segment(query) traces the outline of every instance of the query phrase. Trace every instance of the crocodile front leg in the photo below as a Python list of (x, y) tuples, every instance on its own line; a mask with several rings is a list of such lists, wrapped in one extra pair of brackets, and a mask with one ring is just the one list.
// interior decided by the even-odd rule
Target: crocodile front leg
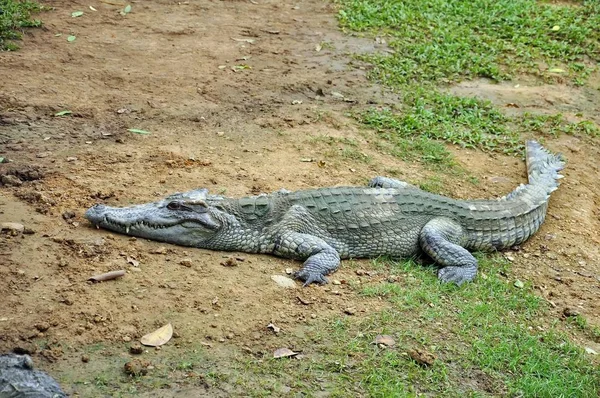
[(377, 176), (369, 181), (368, 186), (372, 188), (386, 188), (407, 189), (420, 189), (413, 185), (403, 181), (381, 176)]
[(308, 234), (290, 231), (279, 236), (273, 253), (281, 257), (306, 259), (301, 270), (295, 273), (296, 278), (304, 281), (304, 287), (312, 283), (326, 284), (328, 282), (324, 275), (332, 273), (339, 267), (340, 261), (339, 253), (322, 239)]
[(463, 240), (464, 233), (462, 227), (455, 221), (441, 217), (430, 220), (423, 228), (420, 233), (419, 240), (422, 249), (437, 263), (444, 267), (438, 271), (438, 278), (443, 282), (455, 282), (458, 286), (463, 283), (472, 281), (475, 277), (477, 270), (477, 261), (473, 255), (460, 245)]

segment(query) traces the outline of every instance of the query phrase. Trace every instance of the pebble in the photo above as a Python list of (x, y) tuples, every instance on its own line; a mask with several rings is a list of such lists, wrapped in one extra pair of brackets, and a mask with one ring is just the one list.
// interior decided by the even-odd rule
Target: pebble
[(4, 175), (1, 180), (2, 184), (9, 186), (19, 186), (23, 184), (23, 182), (17, 177), (13, 175)]
[(287, 277), (282, 275), (272, 275), (271, 278), (273, 281), (281, 287), (286, 288), (292, 288), (292, 289), (297, 287), (296, 282), (290, 278)]
[(3, 232), (7, 232), (9, 235), (16, 236), (24, 232), (25, 227), (22, 224), (13, 222), (2, 222), (4, 223), (0, 223), (0, 231)]
[(134, 355), (139, 355), (143, 353), (143, 347), (139, 344), (134, 344), (130, 346), (129, 352)]
[(180, 261), (179, 264), (189, 268), (190, 266), (191, 268), (193, 264), (191, 259), (184, 259)]
[(81, 356), (81, 361), (85, 363), (88, 363), (90, 360), (89, 356), (84, 354), (84, 355)]

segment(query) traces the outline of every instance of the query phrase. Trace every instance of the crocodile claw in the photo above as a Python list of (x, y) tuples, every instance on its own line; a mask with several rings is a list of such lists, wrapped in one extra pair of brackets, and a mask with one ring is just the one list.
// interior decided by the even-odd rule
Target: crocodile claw
[(445, 283), (449, 283), (454, 282), (459, 286), (466, 282), (470, 282), (475, 278), (476, 272), (476, 267), (469, 267), (447, 266), (448, 267), (441, 268), (438, 272), (438, 278), (441, 282)]
[(303, 287), (308, 287), (311, 283), (315, 283), (323, 285), (328, 283), (327, 278), (323, 275), (319, 273), (306, 271), (307, 270), (301, 270), (294, 273), (294, 278), (304, 281)]

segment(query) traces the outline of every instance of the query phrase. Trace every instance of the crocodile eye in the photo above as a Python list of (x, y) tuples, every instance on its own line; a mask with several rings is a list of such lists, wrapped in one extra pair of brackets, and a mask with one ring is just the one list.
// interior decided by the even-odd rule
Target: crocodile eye
[(167, 205), (167, 209), (172, 210), (181, 210), (181, 205), (180, 203), (176, 201), (172, 201)]

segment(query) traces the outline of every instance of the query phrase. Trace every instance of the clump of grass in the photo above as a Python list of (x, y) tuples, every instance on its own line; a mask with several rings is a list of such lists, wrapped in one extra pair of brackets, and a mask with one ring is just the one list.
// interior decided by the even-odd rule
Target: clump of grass
[[(591, 121), (568, 122), (561, 114), (549, 115), (524, 114), (512, 117), (502, 114), (490, 101), (474, 98), (460, 97), (425, 88), (415, 88), (405, 95), (403, 103), (396, 110), (371, 108), (357, 115), (357, 119), (365, 125), (376, 130), (380, 137), (395, 144), (401, 154), (405, 154), (408, 141), (412, 147), (408, 152), (419, 152), (425, 142), (444, 142), (464, 148), (470, 148), (515, 155), (522, 155), (524, 148), (522, 134), (529, 136), (534, 134), (556, 136), (562, 133), (574, 135), (584, 135), (592, 137), (600, 136), (600, 129)], [(399, 156), (406, 159), (410, 156)], [(415, 145), (416, 141), (422, 144)]]
[(12, 40), (18, 40), (22, 38), (22, 34), (23, 28), (32, 27), (38, 27), (42, 25), (41, 21), (36, 19), (32, 19), (31, 14), (42, 10), (41, 5), (36, 2), (8, 0), (0, 0), (0, 50), (13, 51), (19, 48)]
[(379, 110), (372, 108), (359, 115), (359, 120), (366, 125), (375, 129), (381, 133), (392, 134), (396, 137), (405, 139), (412, 138), (431, 139), (445, 142), (467, 148), (477, 148), (487, 150), (500, 150), (510, 153), (520, 152), (522, 148), (519, 135), (505, 127), (509, 119), (498, 111), (490, 102), (473, 98), (464, 98), (425, 89), (420, 89), (406, 93), (400, 111), (395, 112), (388, 109)]
[(600, 3), (593, 0), (585, 1), (579, 6), (561, 6), (541, 3), (534, 0), (503, 0), (495, 1), (483, 0), (461, 1), (429, 0), (382, 1), (372, 0), (340, 0), (342, 7), (338, 14), (341, 26), (355, 31), (383, 34), (392, 38), (389, 43), (395, 53), (383, 55), (365, 55), (365, 59), (376, 66), (372, 73), (377, 79), (393, 85), (402, 85), (425, 82), (445, 82), (477, 77), (505, 80), (515, 73), (538, 73), (538, 62), (542, 61), (551, 67), (566, 65), (573, 77), (581, 78), (587, 76), (594, 64), (600, 60)]

